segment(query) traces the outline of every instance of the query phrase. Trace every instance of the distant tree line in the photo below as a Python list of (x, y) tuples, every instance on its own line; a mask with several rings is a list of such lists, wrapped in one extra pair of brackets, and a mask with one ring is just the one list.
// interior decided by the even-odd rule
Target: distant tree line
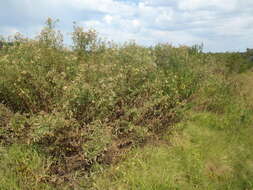
[(253, 48), (248, 48), (246, 49), (247, 53), (253, 54)]
[(14, 42), (8, 42), (0, 41), (0, 49), (1, 49), (5, 46), (13, 46), (14, 44)]
[(253, 49), (251, 48), (247, 48), (246, 51), (246, 55), (248, 56), (248, 60), (253, 61)]

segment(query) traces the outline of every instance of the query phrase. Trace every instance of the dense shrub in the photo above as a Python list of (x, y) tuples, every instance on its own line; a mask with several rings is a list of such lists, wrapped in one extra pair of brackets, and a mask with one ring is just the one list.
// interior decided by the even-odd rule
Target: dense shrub
[[(157, 139), (166, 131), (170, 130), (172, 125), (180, 121), (184, 116), (185, 110), (191, 108), (193, 102), (200, 109), (217, 113), (223, 113), (232, 100), (235, 87), (229, 77), (231, 66), (230, 61), (226, 66), (222, 63), (226, 58), (221, 55), (204, 54), (200, 46), (189, 47), (183, 46), (177, 48), (167, 44), (159, 44), (153, 47), (143, 47), (131, 42), (121, 45), (103, 41), (97, 37), (97, 33), (93, 30), (85, 31), (80, 27), (74, 25), (73, 39), (74, 45), (72, 51), (63, 46), (62, 34), (55, 29), (55, 22), (49, 19), (46, 26), (35, 39), (27, 39), (21, 36), (13, 37), (13, 46), (5, 47), (0, 51), (0, 140), (6, 155), (2, 162), (15, 155), (15, 151), (23, 152), (20, 159), (30, 158), (32, 163), (38, 161), (38, 165), (34, 168), (30, 168), (29, 163), (25, 161), (27, 175), (33, 173), (34, 177), (26, 184), (30, 185), (34, 183), (41, 184), (37, 187), (50, 188), (44, 182), (53, 184), (59, 189), (66, 183), (77, 186), (74, 182), (81, 176), (88, 175), (97, 164), (109, 164), (115, 161), (121, 153), (133, 147), (145, 144), (150, 139)], [(11, 171), (18, 173), (13, 182), (14, 184), (21, 183), (20, 187), (27, 188), (19, 181), (27, 177), (22, 178), (23, 173), (19, 171), (19, 166), (14, 165)], [(38, 168), (44, 168), (42, 177), (36, 178)], [(48, 160), (50, 164), (42, 165)], [(4, 180), (5, 185), (10, 182)], [(11, 158), (10, 163), (14, 162)], [(26, 151), (25, 147), (29, 147)]]

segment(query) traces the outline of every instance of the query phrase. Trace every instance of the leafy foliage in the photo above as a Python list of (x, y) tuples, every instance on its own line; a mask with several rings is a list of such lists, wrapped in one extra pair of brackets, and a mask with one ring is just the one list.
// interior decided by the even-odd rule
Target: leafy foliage
[(37, 189), (87, 188), (87, 184), (78, 183), (85, 178), (89, 181), (91, 174), (103, 166), (117, 163), (125, 153), (135, 147), (139, 147), (160, 138), (165, 133), (172, 132), (175, 124), (185, 119), (186, 111), (192, 109), (211, 112), (217, 114), (225, 113), (229, 110), (236, 110), (242, 114), (237, 117), (235, 111), (230, 113), (224, 122), (227, 126), (234, 122), (238, 125), (250, 121), (243, 107), (229, 107), (237, 92), (237, 87), (233, 83), (231, 72), (237, 70), (231, 62), (230, 54), (218, 55), (206, 54), (202, 52), (202, 46), (187, 47), (183, 46), (177, 48), (167, 44), (159, 44), (153, 47), (143, 47), (131, 42), (120, 45), (111, 42), (101, 41), (94, 30), (87, 31), (76, 25), (72, 34), (73, 46), (71, 50), (64, 47), (62, 34), (56, 30), (56, 22), (48, 18), (44, 28), (35, 39), (28, 39), (18, 35), (14, 36), (11, 41), (12, 45), (3, 47), (0, 51), (0, 132), (1, 153), (3, 156), (0, 160), (2, 169), (0, 174), (2, 189), (29, 189), (33, 186)]

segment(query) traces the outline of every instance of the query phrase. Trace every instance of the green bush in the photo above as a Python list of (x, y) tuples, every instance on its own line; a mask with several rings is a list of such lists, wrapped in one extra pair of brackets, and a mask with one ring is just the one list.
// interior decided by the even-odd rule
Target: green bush
[[(15, 173), (16, 164), (12, 165), (7, 176), (15, 176), (15, 180), (9, 181), (5, 178), (3, 184), (17, 189), (26, 188), (35, 182), (37, 189), (50, 188), (52, 184), (57, 189), (68, 189), (81, 187), (79, 183), (81, 177), (86, 176), (88, 180), (97, 167), (118, 162), (123, 154), (133, 148), (142, 146), (156, 139), (161, 139), (164, 133), (173, 131), (173, 126), (180, 121), (187, 119), (187, 110), (193, 109), (225, 115), (218, 120), (210, 117), (208, 121), (218, 129), (235, 129), (239, 125), (243, 126), (250, 122), (250, 108), (244, 105), (244, 100), (236, 98), (238, 89), (232, 78), (238, 70), (230, 60), (238, 62), (241, 58), (234, 57), (229, 54), (207, 54), (202, 52), (202, 46), (189, 47), (185, 46), (176, 47), (166, 44), (159, 44), (153, 47), (144, 47), (131, 42), (120, 45), (99, 39), (96, 31), (91, 30), (85, 31), (80, 27), (75, 25), (72, 35), (73, 43), (72, 49), (66, 48), (63, 44), (63, 37), (60, 31), (56, 30), (56, 22), (48, 18), (46, 25), (35, 39), (27, 39), (18, 34), (9, 40), (13, 44), (0, 49), (0, 141), (5, 156), (1, 162), (7, 162), (9, 156), (12, 163), (12, 158), (24, 151), (20, 158), (26, 157), (39, 162), (35, 171), (41, 169), (47, 177), (37, 181), (36, 176), (29, 181), (28, 176), (33, 174), (29, 173), (22, 178), (22, 172)], [(42, 165), (50, 159), (50, 164)], [(34, 171), (28, 167), (30, 163), (26, 163), (28, 170)], [(236, 103), (234, 108), (230, 103)], [(24, 147), (28, 147), (26, 152)]]

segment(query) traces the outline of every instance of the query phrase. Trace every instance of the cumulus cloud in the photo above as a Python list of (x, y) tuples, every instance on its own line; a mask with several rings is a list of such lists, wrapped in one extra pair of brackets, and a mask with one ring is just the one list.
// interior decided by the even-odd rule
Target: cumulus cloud
[(154, 43), (165, 42), (171, 43), (175, 45), (181, 44), (192, 45), (198, 43), (204, 43), (205, 51), (242, 51), (249, 47), (253, 47), (253, 39), (251, 36), (253, 32), (253, 0), (153, 0), (57, 0), (9, 0), (1, 2), (0, 13), (0, 34), (11, 34), (18, 31), (30, 35), (34, 35), (42, 27), (43, 23), (47, 17), (57, 18), (60, 19), (60, 28), (66, 34), (72, 30), (72, 22), (75, 21), (80, 25), (86, 28), (93, 28), (97, 30), (102, 37), (119, 42), (123, 42), (132, 39), (144, 45), (154, 45)]

